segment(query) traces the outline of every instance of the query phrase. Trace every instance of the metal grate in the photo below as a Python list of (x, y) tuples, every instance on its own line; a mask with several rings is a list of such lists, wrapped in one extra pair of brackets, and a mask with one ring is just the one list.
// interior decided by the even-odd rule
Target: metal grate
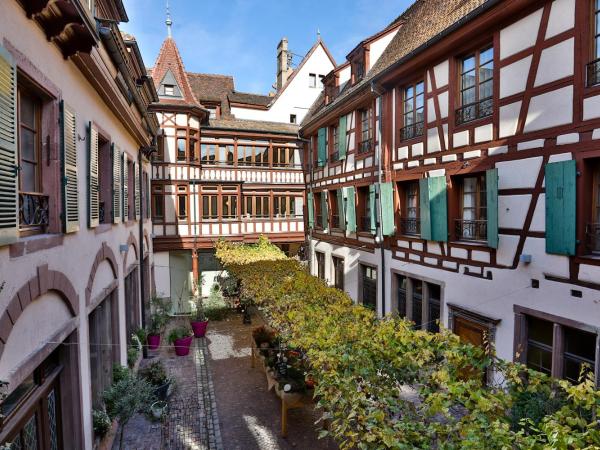
[(597, 59), (587, 64), (586, 70), (587, 76), (587, 86), (590, 87), (595, 85), (600, 84), (600, 59)]
[(401, 218), (400, 221), (400, 229), (402, 234), (407, 235), (420, 235), (420, 219), (416, 218)]
[(56, 410), (56, 395), (54, 389), (49, 394), (47, 398), (48, 402), (48, 412), (51, 450), (58, 450), (58, 437), (57, 433)]
[(465, 105), (460, 108), (456, 110), (456, 124), (459, 125), (475, 120), (487, 117), (492, 115), (493, 111), (493, 98), (487, 98), (478, 102)]
[(48, 204), (49, 197), (45, 195), (20, 192), (19, 195), (19, 212), (20, 228), (44, 228), (48, 226), (49, 222), (49, 208)]
[(424, 122), (420, 122), (406, 126), (400, 130), (400, 140), (407, 140), (415, 138), (423, 135), (424, 126)]
[(482, 241), (487, 240), (487, 220), (461, 220), (459, 219), (455, 221), (455, 226), (456, 234), (459, 239), (477, 241)]

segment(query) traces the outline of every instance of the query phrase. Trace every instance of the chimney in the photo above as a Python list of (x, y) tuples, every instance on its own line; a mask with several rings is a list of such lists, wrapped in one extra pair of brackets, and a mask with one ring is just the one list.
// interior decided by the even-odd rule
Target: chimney
[(276, 85), (277, 91), (280, 91), (287, 81), (292, 71), (290, 67), (291, 55), (288, 50), (288, 40), (284, 36), (278, 45), (277, 50), (277, 83)]

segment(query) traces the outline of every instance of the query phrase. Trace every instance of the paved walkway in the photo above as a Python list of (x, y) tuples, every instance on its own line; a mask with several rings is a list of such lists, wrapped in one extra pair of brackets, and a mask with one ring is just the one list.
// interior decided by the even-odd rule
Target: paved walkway
[(281, 406), (280, 400), (273, 391), (268, 392), (265, 374), (260, 368), (251, 368), (250, 343), (252, 329), (261, 323), (254, 317), (252, 325), (243, 325), (241, 315), (231, 314), (227, 320), (220, 322), (211, 322), (207, 333), (209, 365), (213, 380), (224, 450), (270, 450), (299, 449), (306, 450), (337, 449), (330, 440), (318, 440), (314, 422), (319, 418), (312, 406), (288, 411), (288, 438), (282, 438), (280, 434), (281, 424), (280, 410)]

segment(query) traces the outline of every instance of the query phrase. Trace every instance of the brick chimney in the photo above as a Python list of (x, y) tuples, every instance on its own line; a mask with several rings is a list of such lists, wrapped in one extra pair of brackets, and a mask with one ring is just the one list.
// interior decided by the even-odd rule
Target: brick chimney
[(287, 81), (293, 70), (290, 67), (291, 55), (288, 50), (288, 40), (284, 36), (278, 45), (277, 50), (277, 81), (276, 85), (277, 91), (280, 91)]

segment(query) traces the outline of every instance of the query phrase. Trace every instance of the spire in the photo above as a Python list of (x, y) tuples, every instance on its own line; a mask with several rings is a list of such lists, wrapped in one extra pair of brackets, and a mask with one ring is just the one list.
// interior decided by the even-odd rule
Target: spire
[(169, 6), (169, 1), (167, 0), (166, 5), (166, 19), (165, 23), (167, 27), (168, 38), (170, 38), (172, 37), (172, 33), (171, 29), (172, 23)]
[(321, 35), (319, 27), (317, 30), (317, 40), (320, 41), (321, 41)]

